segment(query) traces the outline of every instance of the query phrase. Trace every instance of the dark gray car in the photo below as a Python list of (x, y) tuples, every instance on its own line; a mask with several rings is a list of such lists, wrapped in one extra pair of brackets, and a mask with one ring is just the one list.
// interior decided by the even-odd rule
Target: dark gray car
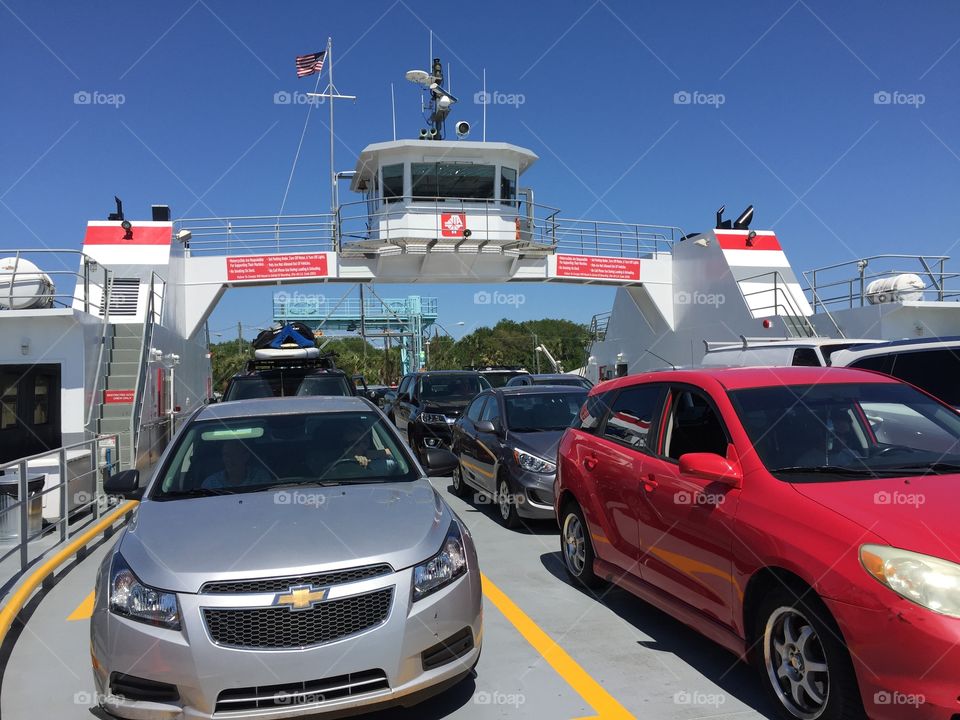
[(586, 389), (566, 386), (527, 386), (498, 388), (483, 392), (472, 401), (461, 418), (454, 424), (452, 450), (460, 461), (452, 476), (454, 493), (465, 497), (472, 488), (475, 492), (475, 501), (496, 501), (504, 526), (515, 527), (522, 518), (545, 519), (554, 517), (553, 490), (556, 473), (557, 446), (563, 433), (576, 416), (587, 395)]

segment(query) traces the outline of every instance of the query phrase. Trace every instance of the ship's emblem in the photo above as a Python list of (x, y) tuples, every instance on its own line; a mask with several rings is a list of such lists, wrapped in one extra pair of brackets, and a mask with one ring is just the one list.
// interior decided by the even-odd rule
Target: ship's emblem
[(462, 237), (465, 226), (465, 215), (462, 213), (454, 213), (446, 214), (441, 215), (442, 233), (443, 237)]

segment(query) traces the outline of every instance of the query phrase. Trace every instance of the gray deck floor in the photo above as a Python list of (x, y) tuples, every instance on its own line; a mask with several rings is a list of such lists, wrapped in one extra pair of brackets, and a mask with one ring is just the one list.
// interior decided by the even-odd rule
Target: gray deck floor
[[(447, 478), (433, 480), (474, 534), (484, 575), (528, 618), (567, 654), (559, 669), (555, 669), (488, 597), (485, 602), (485, 644), (475, 679), (412, 709), (388, 711), (368, 716), (379, 720), (461, 718), (571, 719), (588, 717), (686, 720), (771, 717), (753, 673), (728, 653), (620, 589), (609, 589), (600, 601), (569, 585), (563, 573), (555, 524), (534, 523), (515, 533), (499, 526), (491, 506), (475, 507), (450, 495)], [(96, 568), (112, 540), (101, 544), (43, 597), (10, 653), (0, 689), (0, 714), (6, 720), (49, 718), (90, 720), (93, 697), (87, 621), (67, 619), (92, 590)]]

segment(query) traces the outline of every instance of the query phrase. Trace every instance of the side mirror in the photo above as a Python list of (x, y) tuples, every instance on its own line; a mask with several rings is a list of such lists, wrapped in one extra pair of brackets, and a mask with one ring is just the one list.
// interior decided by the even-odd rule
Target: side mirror
[(214, 404), (218, 402), (218, 399), (215, 397), (210, 397), (206, 399), (206, 403), (209, 404)]
[(145, 488), (140, 487), (139, 470), (126, 470), (114, 474), (105, 480), (103, 486), (104, 492), (108, 495), (117, 496), (131, 500), (138, 500), (142, 498)]
[(496, 428), (495, 424), (491, 421), (487, 420), (480, 420), (474, 423), (475, 428), (478, 432), (487, 433), (496, 433)]
[(425, 457), (426, 468), (429, 474), (444, 475), (450, 474), (454, 468), (458, 465), (459, 461), (456, 455), (445, 449), (435, 448), (426, 450)]
[(679, 458), (679, 469), (681, 476), (687, 476), (694, 479), (720, 483), (733, 487), (740, 487), (742, 480), (742, 473), (738, 465), (732, 463), (723, 456), (713, 453), (686, 453)]

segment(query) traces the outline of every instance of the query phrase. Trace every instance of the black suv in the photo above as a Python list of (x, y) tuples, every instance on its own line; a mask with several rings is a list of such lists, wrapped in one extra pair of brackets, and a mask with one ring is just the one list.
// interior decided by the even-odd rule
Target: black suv
[(421, 460), (425, 455), (425, 450), (435, 448), (449, 448), (452, 441), (451, 425), (458, 419), (469, 402), (479, 393), (491, 387), (489, 382), (479, 373), (474, 371), (429, 371), (408, 375), (403, 378), (396, 392), (396, 397), (385, 410), (401, 432), (405, 432), (409, 445)]
[(354, 380), (343, 371), (335, 368), (329, 360), (322, 359), (318, 362), (305, 362), (299, 365), (285, 363), (281, 365), (274, 362), (251, 361), (246, 372), (237, 374), (230, 379), (224, 393), (223, 401), (239, 400), (266, 397), (311, 396), (323, 395), (338, 396), (349, 396), (362, 394)]

